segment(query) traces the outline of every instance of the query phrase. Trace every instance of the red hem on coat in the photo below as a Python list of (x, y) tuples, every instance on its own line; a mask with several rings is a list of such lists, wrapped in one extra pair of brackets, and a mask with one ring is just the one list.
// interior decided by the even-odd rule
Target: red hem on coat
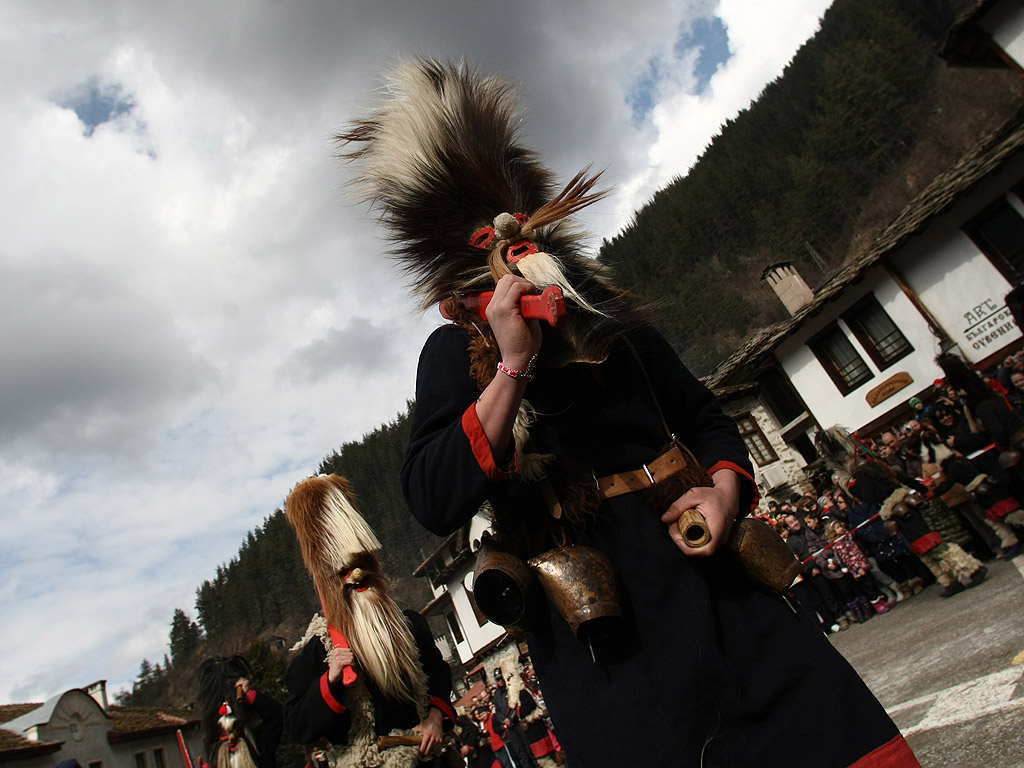
[(852, 764), (849, 768), (922, 768), (918, 760), (902, 735), (898, 735), (885, 744), (864, 756)]
[(911, 547), (914, 552), (919, 555), (925, 554), (944, 542), (941, 537), (937, 532), (931, 532), (911, 542)]
[(500, 482), (516, 472), (515, 458), (511, 472), (499, 468), (494, 459), (489, 441), (479, 420), (476, 410), (476, 402), (474, 401), (463, 414), (462, 421), (463, 432), (469, 440), (472, 452), (479, 466), (491, 481)]
[(998, 502), (990, 507), (986, 511), (986, 515), (989, 520), (997, 521), (1020, 508), (1020, 505), (1017, 500), (1011, 497)]
[(550, 735), (531, 743), (530, 745), (533, 755), (538, 758), (543, 757), (555, 751)]
[(336, 699), (330, 689), (329, 685), (328, 672), (325, 672), (320, 679), (320, 689), (321, 695), (325, 702), (331, 710), (338, 714), (343, 714), (347, 708)]

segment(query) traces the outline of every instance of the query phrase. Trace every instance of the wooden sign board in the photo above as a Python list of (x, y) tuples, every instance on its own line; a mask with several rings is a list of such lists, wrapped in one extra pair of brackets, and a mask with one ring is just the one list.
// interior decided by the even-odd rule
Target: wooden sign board
[(865, 398), (867, 403), (872, 407), (876, 406), (912, 384), (913, 380), (909, 373), (901, 372), (892, 376), (866, 393)]

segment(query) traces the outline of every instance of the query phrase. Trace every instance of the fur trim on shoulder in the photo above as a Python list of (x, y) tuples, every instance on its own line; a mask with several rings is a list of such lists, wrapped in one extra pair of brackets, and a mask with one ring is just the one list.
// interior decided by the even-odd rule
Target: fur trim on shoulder
[(327, 621), (321, 613), (317, 613), (312, 618), (303, 637), (292, 646), (290, 651), (295, 652), (301, 650), (313, 637), (319, 637), (323, 644), (326, 652), (326, 658), (329, 658), (333, 649), (333, 643), (331, 640)]
[(888, 520), (892, 518), (893, 514), (893, 510), (896, 505), (904, 501), (909, 492), (907, 488), (901, 486), (895, 489), (886, 499), (881, 506), (880, 515), (883, 520)]

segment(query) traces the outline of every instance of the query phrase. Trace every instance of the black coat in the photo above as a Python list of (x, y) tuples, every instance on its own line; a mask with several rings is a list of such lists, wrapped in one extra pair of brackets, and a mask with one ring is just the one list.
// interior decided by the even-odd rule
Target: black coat
[[(313, 637), (292, 660), (285, 674), (285, 683), (291, 696), (285, 706), (285, 726), (290, 737), (296, 744), (313, 745), (325, 738), (333, 745), (346, 745), (350, 726), (348, 689), (339, 681), (327, 684), (326, 675), (329, 667), (324, 646), (318, 637)], [(449, 703), (451, 696), (451, 671), (435, 645), (429, 628), (424, 618), (413, 611), (404, 611), (420, 654), (420, 660), (428, 681), (428, 694), (436, 701)], [(367, 676), (366, 684), (374, 703), (375, 729), (378, 735), (385, 735), (395, 728), (409, 729), (419, 724), (420, 720), (415, 706), (408, 702), (395, 700), (384, 696)], [(337, 712), (337, 705), (346, 711)]]
[[(898, 730), (856, 674), (818, 630), (796, 617), (782, 601), (755, 590), (725, 553), (709, 559), (687, 558), (670, 539), (666, 526), (637, 493), (605, 500), (596, 518), (567, 532), (572, 542), (597, 548), (609, 557), (618, 575), (624, 618), (622, 630), (598, 650), (598, 663), (548, 602), (527, 636), (531, 656), (557, 735), (573, 766), (693, 765), (716, 766), (847, 766), (899, 736)], [(627, 347), (619, 342), (605, 362), (537, 370), (524, 395), (539, 414), (531, 433), (539, 450), (596, 476), (638, 468), (658, 455), (668, 441), (650, 385), (673, 433), (692, 450), (704, 468), (729, 467), (751, 476), (747, 451), (732, 420), (723, 415), (715, 398), (683, 365), (663, 339), (650, 329), (630, 335), (652, 385)], [(412, 513), (430, 530), (444, 536), (467, 522), (488, 498), (505, 518), (503, 524), (531, 528), (548, 515), (537, 494), (514, 476), (503, 476), (506, 457), (493, 457), (473, 413), (479, 390), (469, 374), (468, 333), (448, 325), (435, 331), (426, 344), (419, 363), (416, 403), (402, 481)], [(808, 704), (825, 696), (844, 703), (842, 715), (816, 722), (812, 734), (799, 740), (780, 738), (806, 716)]]

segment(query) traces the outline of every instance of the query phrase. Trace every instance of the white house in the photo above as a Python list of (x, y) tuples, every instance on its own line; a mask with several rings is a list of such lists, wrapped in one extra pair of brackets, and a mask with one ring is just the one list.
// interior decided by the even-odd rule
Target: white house
[(482, 536), (489, 526), (489, 521), (484, 513), (478, 513), (471, 521), (447, 538), (414, 572), (413, 576), (425, 576), (429, 580), (433, 598), (420, 612), (425, 616), (435, 615), (443, 617), (446, 627), (446, 636), (435, 640), (446, 658), (458, 665), (472, 665), (488, 658), (507, 636), (503, 628), (487, 621), (476, 605), (472, 593), (475, 558)]
[(99, 681), (83, 689), (70, 689), (41, 704), (16, 704), (0, 706), (0, 763), (11, 763), (17, 768), (54, 768), (64, 762), (74, 760), (83, 768), (187, 768), (185, 752), (193, 765), (202, 751), (202, 738), (197, 714), (191, 710), (121, 707), (108, 705), (105, 681)]
[[(764, 274), (794, 315), (756, 334), (713, 373), (708, 384), (717, 391), (757, 384), (762, 440), (775, 428), (788, 448), (771, 456), (747, 440), (761, 478), (772, 473), (781, 457), (814, 459), (808, 449), (816, 430), (837, 423), (868, 435), (908, 415), (907, 399), (930, 392), (932, 383), (944, 375), (934, 360), (940, 352), (955, 351), (981, 370), (987, 368), (1021, 346), (1021, 332), (1005, 300), (1007, 293), (1024, 279), (1024, 119), (1018, 117), (996, 132), (929, 185), (871, 244), (848, 260), (847, 265), (812, 294), (788, 264), (770, 266)], [(747, 416), (726, 396), (727, 410), (741, 421)]]

